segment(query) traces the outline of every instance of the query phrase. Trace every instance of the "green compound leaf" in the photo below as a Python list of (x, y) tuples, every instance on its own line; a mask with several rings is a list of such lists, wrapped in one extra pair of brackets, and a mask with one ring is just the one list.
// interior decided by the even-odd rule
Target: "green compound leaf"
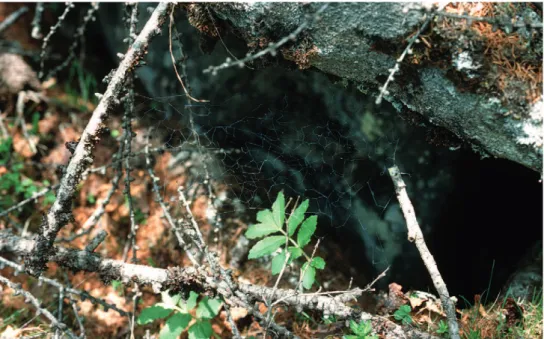
[(212, 336), (213, 332), (212, 327), (209, 321), (205, 320), (207, 321), (199, 321), (194, 324), (188, 329), (189, 339), (208, 339)]
[(159, 336), (160, 339), (177, 339), (181, 333), (185, 330), (192, 318), (189, 314), (176, 313), (166, 321), (165, 326), (161, 330)]
[(201, 301), (197, 307), (196, 314), (197, 318), (202, 319), (213, 319), (218, 314), (220, 309), (222, 305), (222, 301), (218, 299), (209, 299), (206, 295)]
[(262, 237), (278, 231), (281, 229), (281, 225), (279, 228), (276, 224), (272, 212), (269, 210), (264, 210), (257, 213), (257, 219), (260, 223), (258, 224), (250, 225), (248, 229), (244, 235), (249, 239), (254, 239)]
[(199, 294), (193, 291), (190, 291), (189, 297), (185, 300), (181, 299), (178, 304), (179, 308), (181, 309), (183, 313), (189, 313), (190, 311), (196, 307)]
[(317, 223), (317, 216), (310, 216), (303, 222), (297, 235), (297, 241), (298, 245), (302, 248), (307, 245), (310, 241), (311, 237), (314, 233), (316, 229)]
[(173, 310), (167, 309), (166, 309), (160, 306), (155, 305), (144, 309), (140, 314), (137, 320), (137, 324), (139, 325), (143, 325), (148, 324), (158, 319), (163, 319), (167, 317), (172, 311)]
[(288, 247), (288, 249), (287, 249), (291, 255), (289, 262), (290, 263), (303, 255), (303, 252), (301, 248), (295, 247), (291, 246), (293, 247)]
[(283, 192), (279, 192), (276, 200), (272, 206), (272, 209), (273, 219), (276, 225), (280, 230), (283, 226), (285, 215), (285, 198)]
[(280, 273), (285, 263), (286, 256), (286, 252), (284, 251), (281, 252), (272, 259), (272, 265), (271, 269), (272, 275), (275, 275)]
[(323, 258), (319, 257), (315, 257), (312, 259), (311, 266), (313, 267), (320, 270), (324, 269), (326, 264)]
[(306, 289), (310, 289), (315, 281), (316, 269), (307, 263), (306, 263), (302, 266), (301, 271), (301, 275), (304, 271), (304, 275), (302, 279), (302, 286)]
[(169, 294), (169, 291), (163, 291), (165, 292), (161, 292), (162, 302), (162, 303), (166, 305), (165, 309), (166, 308), (171, 308), (176, 306), (181, 299), (181, 295), (180, 294), (172, 295)]
[(271, 236), (257, 242), (249, 252), (248, 259), (253, 259), (268, 255), (272, 253), (278, 249), (281, 245), (285, 243), (285, 236), (281, 235), (277, 236)]
[(410, 315), (411, 309), (412, 308), (408, 305), (402, 305), (398, 310), (394, 312), (394, 316), (396, 320), (400, 321), (404, 324), (408, 324), (412, 323), (412, 319)]
[(294, 234), (297, 228), (304, 218), (304, 215), (307, 209), (309, 204), (308, 200), (305, 200), (299, 205), (291, 215), (288, 222), (288, 233), (290, 237)]

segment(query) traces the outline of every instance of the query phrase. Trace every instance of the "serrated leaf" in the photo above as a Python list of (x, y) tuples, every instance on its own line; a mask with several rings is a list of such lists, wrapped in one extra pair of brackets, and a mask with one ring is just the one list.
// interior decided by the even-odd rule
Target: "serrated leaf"
[(257, 214), (257, 220), (261, 222), (258, 224), (250, 225), (246, 231), (245, 236), (249, 239), (253, 239), (262, 237), (278, 231), (281, 229), (281, 226), (278, 227), (275, 222), (271, 210), (265, 210), (261, 211)]
[(320, 270), (324, 269), (326, 264), (323, 258), (319, 257), (315, 257), (312, 259), (311, 266), (313, 267)]
[(278, 249), (281, 245), (285, 243), (285, 236), (280, 235), (278, 236), (271, 236), (261, 240), (255, 244), (248, 254), (248, 259), (253, 259), (268, 255), (272, 253)]
[(304, 275), (302, 279), (302, 286), (306, 289), (310, 289), (315, 281), (315, 276), (316, 272), (315, 268), (310, 265), (309, 266), (307, 262), (302, 266), (301, 271), (301, 275), (304, 271)]
[(288, 247), (288, 249), (287, 249), (291, 255), (289, 260), (289, 264), (290, 263), (298, 258), (303, 255), (303, 251), (300, 248), (296, 247)]
[(274, 221), (277, 227), (282, 228), (285, 216), (285, 198), (283, 192), (279, 192), (276, 200), (272, 206), (272, 212)]
[(176, 306), (181, 299), (181, 295), (179, 294), (171, 295), (170, 296), (169, 291), (163, 291), (162, 293), (161, 291), (162, 303), (163, 303), (169, 306)]
[(285, 263), (286, 256), (286, 252), (284, 251), (281, 252), (272, 259), (272, 265), (271, 269), (272, 275), (275, 275), (280, 273)]
[(138, 325), (143, 325), (148, 324), (158, 319), (163, 319), (167, 317), (172, 311), (173, 310), (163, 308), (163, 307), (156, 305), (143, 309), (138, 317), (137, 322)]
[(213, 319), (218, 314), (222, 304), (221, 300), (215, 299), (209, 299), (206, 295), (201, 301), (197, 307), (196, 314), (197, 318), (202, 319)]
[(297, 228), (303, 220), (304, 216), (309, 204), (308, 200), (305, 200), (296, 208), (294, 212), (290, 215), (288, 223), (288, 233), (290, 237), (294, 234)]
[(179, 335), (183, 332), (188, 325), (191, 320), (191, 316), (189, 314), (177, 313), (172, 316), (173, 317), (168, 318), (164, 326), (161, 330), (159, 336), (160, 339), (177, 339)]
[(207, 321), (198, 321), (190, 327), (188, 331), (189, 337), (189, 339), (208, 339), (212, 336), (213, 332), (211, 324)]
[(298, 245), (302, 248), (307, 245), (310, 241), (312, 236), (314, 233), (316, 229), (317, 223), (317, 216), (310, 216), (303, 222), (297, 235), (297, 241)]

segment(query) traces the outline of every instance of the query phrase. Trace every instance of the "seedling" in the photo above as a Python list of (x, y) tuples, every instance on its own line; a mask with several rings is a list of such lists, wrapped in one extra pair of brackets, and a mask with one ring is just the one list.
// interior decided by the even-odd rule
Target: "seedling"
[[(198, 293), (191, 291), (188, 299), (184, 300), (180, 294), (171, 296), (168, 291), (161, 292), (162, 302), (158, 303), (143, 310), (140, 314), (137, 320), (138, 325), (145, 325), (153, 322), (159, 319), (166, 319), (165, 324), (161, 330), (159, 336), (160, 339), (176, 339), (181, 333), (187, 329), (189, 339), (211, 338), (214, 334), (210, 320), (217, 316), (222, 306), (222, 302), (217, 299), (209, 299), (206, 295), (197, 305)], [(191, 311), (196, 308), (193, 317)]]
[[(254, 245), (251, 249), (248, 256), (249, 259), (254, 259), (269, 255), (277, 251), (284, 246), (276, 256), (272, 259), (272, 275), (280, 273), (287, 259), (287, 264), (291, 264), (295, 260), (300, 257), (304, 256), (306, 261), (301, 268), (301, 276), (302, 286), (306, 289), (310, 289), (314, 283), (317, 269), (323, 270), (325, 266), (324, 258), (318, 257), (310, 257), (302, 249), (309, 244), (310, 240), (316, 229), (317, 223), (317, 216), (311, 216), (305, 219), (305, 213), (309, 205), (309, 201), (305, 200), (297, 207), (293, 211), (290, 215), (286, 217), (285, 204), (285, 198), (283, 192), (280, 192), (272, 206), (271, 210), (267, 209), (257, 213), (257, 218), (258, 224), (250, 225), (245, 234), (246, 238), (253, 239), (263, 238)], [(292, 237), (297, 233), (296, 240)], [(289, 252), (289, 259), (286, 258)]]

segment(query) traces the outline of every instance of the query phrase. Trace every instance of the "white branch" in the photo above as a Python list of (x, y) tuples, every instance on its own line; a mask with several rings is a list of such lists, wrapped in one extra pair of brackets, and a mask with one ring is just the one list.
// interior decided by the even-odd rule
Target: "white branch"
[(423, 235), (416, 218), (415, 212), (406, 190), (406, 185), (402, 179), (400, 170), (396, 165), (387, 169), (395, 187), (397, 197), (405, 218), (408, 230), (408, 238), (410, 242), (414, 242), (430, 275), (434, 285), (438, 292), (441, 299), (442, 304), (447, 316), (450, 336), (453, 339), (460, 339), (458, 325), (455, 312), (455, 307), (449, 295), (446, 284), (441, 276), (436, 263), (425, 242)]
[(133, 72), (138, 62), (146, 53), (147, 47), (152, 37), (160, 32), (160, 27), (166, 19), (171, 3), (163, 3), (158, 4), (150, 18), (133, 44), (128, 50), (118, 68), (112, 76), (106, 91), (92, 115), (81, 137), (60, 184), (56, 200), (44, 219), (40, 228), (40, 233), (34, 249), (29, 255), (26, 262), (27, 272), (38, 277), (44, 269), (56, 236), (60, 229), (66, 225), (71, 219), (72, 201), (78, 184), (85, 169), (91, 165), (93, 161), (92, 151), (99, 139), (100, 134), (106, 126), (105, 125), (109, 111), (119, 103), (118, 96), (124, 88), (124, 84), (128, 74)]

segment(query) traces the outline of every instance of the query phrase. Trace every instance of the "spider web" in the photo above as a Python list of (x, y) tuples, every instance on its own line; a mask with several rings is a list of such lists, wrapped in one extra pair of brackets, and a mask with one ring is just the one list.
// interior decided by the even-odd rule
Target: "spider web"
[[(140, 119), (151, 121), (154, 127), (164, 131), (165, 138), (160, 141), (166, 148), (174, 150), (168, 170), (191, 167), (187, 187), (194, 200), (201, 195), (211, 197), (214, 210), (210, 211), (208, 222), (221, 229), (224, 216), (243, 208), (251, 223), (257, 211), (271, 206), (280, 190), (288, 197), (310, 200), (309, 213), (317, 215), (322, 234), (331, 231), (357, 235), (365, 245), (360, 249), (376, 269), (383, 269), (391, 264), (392, 255), (385, 253), (390, 245), (384, 245), (383, 227), (385, 223), (377, 225), (374, 221), (382, 218), (394, 195), (385, 167), (393, 162), (399, 141), (394, 126), (377, 126), (374, 132), (364, 125), (377, 123), (370, 118), (360, 119), (373, 115), (371, 101), (359, 93), (333, 85), (323, 75), (316, 73), (292, 78), (285, 70), (268, 69), (255, 76), (251, 83), (266, 79), (270, 73), (281, 73), (276, 79), (288, 87), (302, 81), (314, 85), (302, 88), (300, 93), (284, 90), (263, 96), (262, 90), (231, 95), (206, 103), (179, 104), (179, 96), (154, 97), (139, 96)], [(330, 98), (341, 95), (340, 100), (329, 100), (310, 90), (316, 86), (327, 86)], [(168, 118), (167, 110), (175, 113)]]

